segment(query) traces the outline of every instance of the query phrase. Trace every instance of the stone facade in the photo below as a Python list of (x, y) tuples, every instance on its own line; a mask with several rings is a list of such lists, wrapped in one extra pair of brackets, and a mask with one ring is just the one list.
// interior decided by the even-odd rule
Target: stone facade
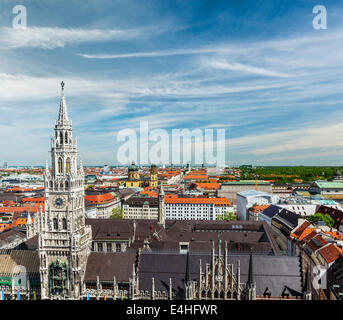
[(67, 299), (79, 299), (84, 274), (88, 256), (91, 250), (91, 228), (85, 225), (84, 185), (84, 174), (81, 160), (79, 169), (77, 165), (77, 148), (76, 141), (72, 137), (72, 125), (68, 117), (64, 93), (64, 85), (62, 81), (62, 94), (58, 119), (55, 126), (55, 136), (51, 141), (52, 168), (50, 171), (47, 164), (44, 172), (45, 202), (45, 213), (40, 212), (38, 216), (38, 238), (40, 265), (41, 295), (42, 299), (62, 298)]

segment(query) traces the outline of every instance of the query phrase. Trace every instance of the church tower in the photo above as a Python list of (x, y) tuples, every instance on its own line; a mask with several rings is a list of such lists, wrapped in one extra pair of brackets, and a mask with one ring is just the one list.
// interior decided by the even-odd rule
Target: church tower
[(152, 164), (151, 166), (150, 173), (150, 179), (149, 186), (153, 188), (156, 188), (158, 184), (157, 172), (157, 168), (156, 165)]
[(45, 202), (45, 212), (40, 214), (39, 221), (39, 251), (40, 261), (41, 299), (80, 299), (81, 290), (88, 256), (91, 250), (91, 227), (85, 225), (84, 182), (84, 174), (81, 160), (79, 169), (77, 165), (77, 145), (72, 136), (72, 122), (68, 119), (67, 108), (64, 93), (64, 82), (61, 83), (62, 92), (58, 118), (55, 125), (55, 136), (51, 140), (51, 151), (52, 167), (50, 171), (47, 162), (44, 174)]
[(158, 195), (158, 224), (164, 227), (165, 229), (165, 202), (164, 204), (165, 198), (165, 194), (163, 189), (163, 185), (161, 183), (160, 189)]

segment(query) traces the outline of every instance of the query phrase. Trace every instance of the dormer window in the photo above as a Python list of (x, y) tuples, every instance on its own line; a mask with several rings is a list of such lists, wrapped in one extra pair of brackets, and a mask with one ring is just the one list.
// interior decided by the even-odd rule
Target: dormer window
[(187, 253), (189, 250), (189, 243), (187, 242), (180, 242), (179, 244), (180, 250), (180, 254), (187, 254)]

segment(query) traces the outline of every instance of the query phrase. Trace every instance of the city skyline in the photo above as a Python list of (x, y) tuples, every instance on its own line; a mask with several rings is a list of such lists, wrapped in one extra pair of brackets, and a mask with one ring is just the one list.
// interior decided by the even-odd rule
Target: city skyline
[(343, 13), (337, 1), (326, 1), (328, 30), (315, 30), (312, 25), (314, 1), (302, 1), (296, 5), (247, 1), (243, 6), (225, 3), (168, 1), (161, 3), (150, 1), (142, 5), (137, 1), (98, 2), (84, 1), (81, 5), (62, 1), (58, 4), (45, 3), (31, 0), (24, 3), (27, 11), (27, 30), (17, 30), (12, 28), (14, 2), (2, 1), (0, 31), (3, 41), (0, 51), (1, 110), (0, 131), (2, 135), (0, 146), (3, 151), (0, 163), (6, 161), (11, 165), (42, 165), (49, 156), (47, 152), (60, 98), (59, 82), (66, 81), (66, 96), (69, 116), (73, 120), (74, 134), (78, 137), (79, 155), (86, 165), (116, 165), (116, 151), (120, 145), (116, 140), (116, 132), (126, 128), (138, 129), (140, 120), (149, 120), (149, 127), (170, 130), (175, 128), (226, 129), (227, 165), (249, 164), (258, 165), (340, 165), (343, 144), (339, 137), (343, 130), (343, 114), (340, 110), (342, 100), (342, 24), (339, 20)]

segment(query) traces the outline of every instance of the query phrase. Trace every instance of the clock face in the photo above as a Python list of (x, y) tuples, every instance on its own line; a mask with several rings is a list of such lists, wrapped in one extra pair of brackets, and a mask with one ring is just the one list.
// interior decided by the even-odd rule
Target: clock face
[(55, 198), (54, 196), (53, 202), (54, 206), (59, 209), (64, 207), (65, 205), (65, 201), (63, 197), (61, 196), (56, 196)]

